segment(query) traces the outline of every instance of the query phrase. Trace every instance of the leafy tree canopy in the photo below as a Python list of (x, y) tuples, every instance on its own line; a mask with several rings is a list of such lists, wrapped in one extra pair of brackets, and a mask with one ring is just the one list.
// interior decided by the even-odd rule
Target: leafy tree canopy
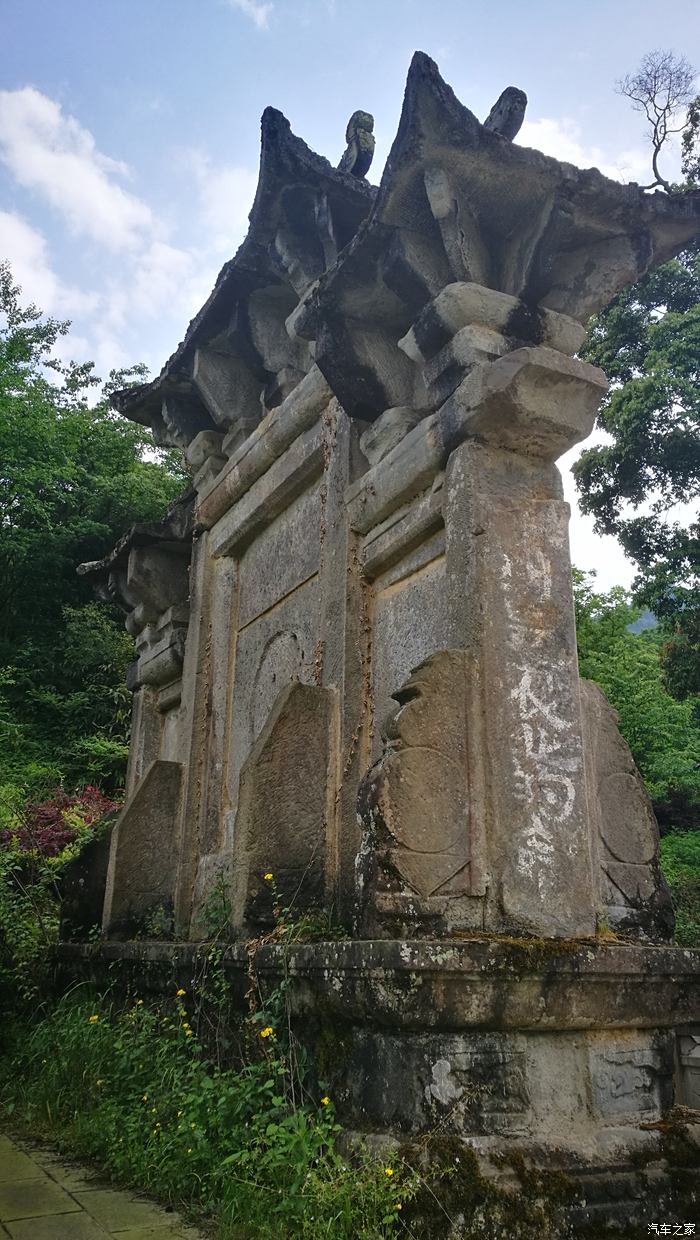
[[(700, 492), (700, 248), (696, 247), (617, 296), (591, 323), (582, 356), (605, 369), (612, 387), (599, 412), (598, 427), (607, 433), (606, 443), (585, 449), (574, 467), (582, 511), (594, 515), (597, 532), (615, 535), (639, 571), (634, 584), (635, 600), (650, 607), (663, 623), (667, 640), (661, 652), (669, 688), (679, 696), (700, 691), (700, 529), (696, 507)], [(679, 505), (694, 505), (690, 516), (677, 516)]]
[[(612, 386), (599, 414), (598, 427), (606, 433), (606, 443), (585, 450), (573, 468), (584, 512), (594, 515), (596, 532), (615, 535), (639, 571), (633, 587), (636, 600), (651, 607), (663, 625), (667, 639), (660, 651), (668, 688), (679, 698), (700, 692), (700, 527), (697, 516), (700, 473), (700, 248), (696, 246), (620, 294), (591, 321), (582, 356), (607, 371)], [(645, 118), (650, 132), (654, 183), (672, 194), (700, 192), (700, 95), (693, 96), (696, 72), (686, 60), (667, 50), (645, 54), (637, 71), (618, 82), (618, 89)], [(681, 134), (681, 182), (672, 183), (661, 173), (659, 161), (670, 134)]]
[(114, 787), (123, 776), (128, 708), (123, 672), (133, 650), (118, 616), (93, 603), (89, 585), (75, 574), (77, 563), (102, 557), (132, 522), (160, 517), (184, 483), (182, 472), (173, 454), (155, 454), (144, 430), (113, 413), (107, 401), (110, 390), (146, 376), (143, 365), (112, 374), (103, 387), (90, 364), (62, 363), (55, 358), (55, 347), (70, 325), (44, 316), (35, 306), (22, 307), (8, 264), (0, 264), (0, 591), (4, 602), (0, 619), (0, 786), (37, 795), (62, 778), (72, 785), (92, 779)]
[(608, 593), (596, 593), (594, 575), (573, 571), (580, 673), (600, 685), (619, 714), (620, 727), (646, 783), (662, 826), (700, 826), (700, 713), (693, 699), (676, 701), (664, 685), (659, 655), (665, 637), (658, 627), (633, 634), (628, 628), (640, 615), (639, 609), (633, 605), (627, 591), (618, 586)]

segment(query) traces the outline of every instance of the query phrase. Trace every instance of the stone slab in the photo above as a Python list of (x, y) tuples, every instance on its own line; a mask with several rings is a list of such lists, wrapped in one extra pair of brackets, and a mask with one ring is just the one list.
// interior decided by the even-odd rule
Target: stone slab
[(6, 1145), (0, 1145), (0, 1184), (10, 1183), (38, 1177), (40, 1173), (36, 1163), (25, 1153), (19, 1150), (8, 1141)]
[(97, 1174), (80, 1166), (67, 1163), (57, 1155), (41, 1150), (33, 1155), (33, 1161), (44, 1170), (49, 1177), (69, 1192), (87, 1190), (99, 1186)]
[(173, 902), (176, 862), (174, 844), (182, 778), (181, 763), (157, 760), (150, 765), (121, 813), (113, 830), (102, 927), (106, 930), (130, 927), (151, 909), (160, 905), (167, 908)]
[(31, 1219), (77, 1211), (80, 1207), (61, 1188), (50, 1180), (39, 1168), (35, 1168), (35, 1178), (0, 1184), (0, 1220), (7, 1222), (22, 1219)]
[(9, 1234), (12, 1240), (106, 1240), (108, 1233), (88, 1215), (81, 1211), (74, 1213), (69, 1213), (42, 1218), (34, 1218), (8, 1223)]
[[(700, 950), (610, 943), (598, 940), (511, 939), (473, 934), (444, 941), (376, 940), (261, 946), (256, 953), (256, 972), (263, 986), (276, 987), (283, 976), (299, 980), (298, 997), (299, 1005), (320, 1005), (345, 1020), (371, 1018), (390, 1026), (420, 1029), (569, 1029), (664, 1028), (700, 1024)], [(125, 986), (157, 991), (161, 976), (165, 993), (177, 959), (178, 979), (187, 987), (199, 967), (197, 944), (105, 943), (96, 951), (91, 945), (61, 944), (54, 953), (60, 976), (98, 983), (113, 976), (109, 966), (118, 959)], [(248, 984), (248, 956), (244, 943), (226, 948), (221, 963), (242, 1003)]]
[(374, 707), (374, 732), (373, 757), (378, 756), (382, 744), (381, 737), (385, 724), (396, 713), (396, 704), (392, 697), (415, 668), (432, 653), (448, 646), (445, 580), (445, 557), (441, 555), (413, 571), (410, 562), (404, 577), (394, 580), (398, 573), (392, 573), (392, 583), (385, 588), (382, 576), (374, 583), (372, 645), (372, 688)]
[(321, 907), (323, 899), (328, 823), (335, 793), (333, 780), (335, 695), (331, 689), (294, 682), (281, 689), (266, 723), (241, 772), (239, 804), (235, 836), (233, 903), (234, 924), (274, 924), (272, 888), (262, 875), (272, 870), (281, 906), (299, 911), (310, 906)]
[[(240, 598), (238, 623), (241, 629), (318, 571), (321, 545), (321, 487), (317, 484), (299, 496), (263, 530), (259, 534), (240, 560)], [(215, 622), (225, 623), (226, 617), (215, 617)]]
[(126, 1192), (110, 1189), (97, 1189), (74, 1194), (75, 1200), (92, 1218), (110, 1233), (122, 1233), (130, 1228), (149, 1227), (161, 1230), (169, 1225), (170, 1221), (161, 1208), (149, 1201), (141, 1200)]
[(284, 686), (295, 679), (311, 685), (315, 680), (315, 662), (319, 632), (320, 595), (317, 577), (301, 585), (278, 604), (239, 631), (235, 655), (235, 676), (232, 693), (231, 718), (231, 745), (227, 760), (228, 803), (232, 807), (236, 806), (240, 770), (263, 727), (278, 694)]

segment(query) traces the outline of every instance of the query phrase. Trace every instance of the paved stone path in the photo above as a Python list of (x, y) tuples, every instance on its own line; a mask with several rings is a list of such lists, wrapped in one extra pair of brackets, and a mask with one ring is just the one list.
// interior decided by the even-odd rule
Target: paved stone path
[(179, 1217), (132, 1193), (106, 1188), (89, 1172), (71, 1167), (49, 1152), (21, 1146), (6, 1136), (0, 1135), (0, 1238), (15, 1240), (106, 1240), (107, 1236), (124, 1240), (203, 1240), (200, 1234), (184, 1224)]

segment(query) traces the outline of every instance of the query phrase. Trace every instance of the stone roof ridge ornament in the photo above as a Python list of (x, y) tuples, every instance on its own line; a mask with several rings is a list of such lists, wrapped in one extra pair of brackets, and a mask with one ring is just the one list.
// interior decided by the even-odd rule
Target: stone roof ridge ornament
[(416, 322), (451, 285), (472, 285), (506, 295), (516, 303), (506, 336), (523, 345), (542, 343), (542, 314), (562, 314), (582, 325), (624, 286), (671, 258), (700, 233), (700, 193), (670, 195), (614, 182), (593, 168), (584, 171), (513, 142), (527, 103), (523, 92), (508, 86), (483, 124), (458, 99), (428, 55), (417, 51), (409, 69), (400, 122), (378, 190), (361, 176), (373, 137), (369, 113), (355, 112), (348, 123), (348, 149), (337, 170), (292, 133), (288, 119), (273, 107), (263, 113), (260, 175), (247, 238), (220, 275), (214, 291), (156, 381), (113, 398), (125, 416), (150, 425), (160, 440), (189, 447), (197, 436), (222, 434), (222, 455), (268, 411), (277, 408), (315, 363), (349, 415), (371, 421), (392, 407), (429, 411), (442, 391), (423, 376), (399, 345)]
[(338, 166), (338, 171), (350, 174), (357, 178), (365, 178), (371, 165), (375, 149), (375, 138), (373, 133), (374, 123), (374, 117), (368, 112), (358, 110), (353, 113), (349, 120), (346, 130), (346, 140), (347, 146)]
[(354, 416), (372, 422), (390, 408), (432, 409), (445, 391), (429, 377), (411, 370), (399, 356), (409, 330), (453, 286), (485, 289), (511, 298), (512, 312), (506, 333), (513, 345), (539, 345), (546, 338), (542, 317), (554, 312), (582, 326), (622, 288), (673, 257), (700, 233), (700, 194), (645, 193), (637, 186), (617, 183), (593, 168), (583, 170), (513, 142), (527, 99), (512, 86), (503, 92), (484, 124), (460, 102), (430, 57), (417, 51), (410, 65), (400, 120), (371, 212), (353, 240), (311, 290), (296, 321), (298, 333), (314, 343), (315, 361), (344, 408)]
[(513, 141), (522, 126), (528, 101), (525, 92), (515, 87), (509, 86), (501, 94), (484, 122), (485, 129), (498, 134), (508, 141)]
[(360, 176), (339, 170), (292, 132), (289, 120), (277, 108), (267, 107), (262, 115), (260, 169), (247, 235), (234, 257), (222, 267), (211, 295), (189, 325), (184, 338), (154, 381), (115, 393), (111, 402), (124, 416), (151, 427), (157, 443), (189, 447), (201, 434), (225, 436), (232, 432), (236, 441), (256, 424), (263, 412), (277, 406), (310, 368), (310, 349), (284, 327), (303, 295), (337, 259), (339, 251), (349, 243), (368, 214), (377, 191)]

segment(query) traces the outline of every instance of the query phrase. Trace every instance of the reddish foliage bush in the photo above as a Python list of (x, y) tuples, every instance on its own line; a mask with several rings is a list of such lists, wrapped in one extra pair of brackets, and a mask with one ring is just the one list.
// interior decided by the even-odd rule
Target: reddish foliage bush
[(77, 814), (85, 824), (89, 825), (118, 807), (119, 803), (108, 798), (95, 786), (88, 785), (79, 793), (70, 796), (61, 788), (57, 789), (54, 796), (41, 802), (28, 804), (22, 824), (16, 834), (7, 830), (0, 831), (0, 847), (8, 846), (16, 841), (23, 851), (34, 851), (45, 857), (54, 857), (76, 838), (78, 828), (65, 820), (67, 811)]

